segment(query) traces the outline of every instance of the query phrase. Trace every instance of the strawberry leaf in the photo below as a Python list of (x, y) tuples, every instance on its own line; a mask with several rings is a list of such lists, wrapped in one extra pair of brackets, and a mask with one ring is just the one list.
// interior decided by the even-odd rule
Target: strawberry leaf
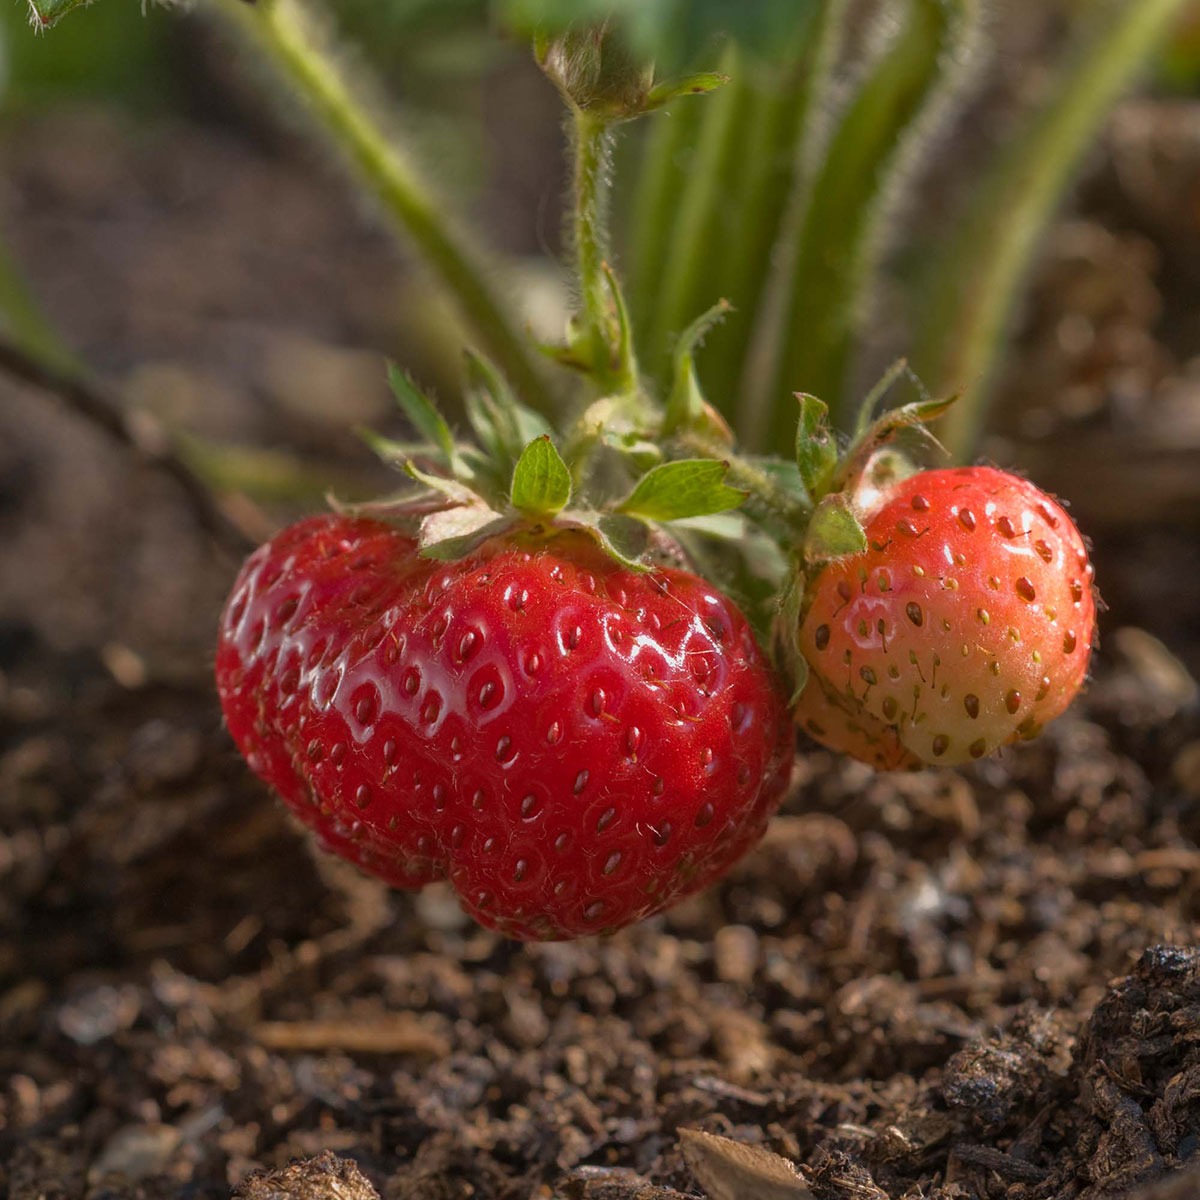
[(863, 552), (867, 549), (866, 535), (846, 496), (839, 492), (825, 496), (814, 510), (810, 519), (804, 546), (804, 556), (809, 563), (825, 562)]
[(746, 499), (748, 493), (728, 486), (724, 482), (729, 464), (713, 459), (685, 459), (666, 463), (652, 469), (639, 481), (630, 495), (616, 507), (618, 512), (648, 520), (668, 521), (717, 513), (736, 508)]
[(391, 466), (402, 465), (412, 457), (428, 450), (426, 443), (403, 442), (389, 438), (368, 427), (356, 427), (354, 432), (380, 460)]
[(513, 472), (510, 496), (513, 508), (532, 516), (552, 516), (565, 506), (571, 495), (571, 476), (567, 467), (548, 434), (533, 439), (525, 448)]
[(836, 440), (827, 421), (828, 407), (824, 402), (809, 394), (795, 393), (800, 409), (795, 446), (795, 456), (803, 484), (811, 498), (818, 498), (826, 492), (836, 470), (838, 455)]
[(401, 369), (392, 363), (388, 363), (388, 380), (395, 399), (418, 433), (434, 447), (445, 464), (453, 469), (457, 464), (458, 458), (453, 436), (447, 423), (430, 400)]

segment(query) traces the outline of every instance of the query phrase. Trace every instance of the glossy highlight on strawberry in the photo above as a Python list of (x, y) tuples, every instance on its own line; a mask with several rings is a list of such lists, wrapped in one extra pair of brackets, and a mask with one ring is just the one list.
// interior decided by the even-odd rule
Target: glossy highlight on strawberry
[(869, 549), (827, 565), (813, 581), (800, 631), (800, 647), (812, 670), (796, 710), (797, 722), (819, 742), (885, 769), (972, 761), (1013, 740), (1032, 737), (1066, 709), (1085, 681), (1095, 628), (1093, 572), (1082, 537), (1062, 506), (1025, 479), (987, 466), (923, 471), (890, 488), (881, 506), (863, 522)]
[(302, 521), (257, 550), (243, 566), (222, 618), (217, 659), (218, 687), (230, 732), (252, 768), (328, 848), (399, 888), (414, 888), (448, 877), (468, 911), (483, 924), (517, 938), (564, 938), (616, 928), (659, 911), (716, 880), (759, 838), (785, 790), (793, 749), (792, 727), (779, 687), (743, 617), (727, 598), (688, 572), (666, 568), (637, 573), (620, 566), (577, 532), (497, 539), (454, 564), (419, 558), (415, 541), (380, 521), (330, 515)]

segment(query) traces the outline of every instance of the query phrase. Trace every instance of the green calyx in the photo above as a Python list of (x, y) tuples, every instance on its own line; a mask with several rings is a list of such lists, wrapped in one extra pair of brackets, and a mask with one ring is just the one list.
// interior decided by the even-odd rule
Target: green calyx
[(419, 540), (423, 556), (450, 560), (469, 554), (492, 537), (524, 531), (576, 530), (590, 536), (608, 553), (631, 569), (646, 569), (652, 564), (654, 548), (668, 546), (678, 555), (678, 542), (669, 526), (681, 522), (686, 533), (696, 526), (717, 537), (737, 535), (742, 528), (695, 525), (741, 506), (748, 493), (725, 482), (730, 466), (720, 459), (688, 457), (663, 435), (661, 410), (637, 394), (604, 398), (589, 406), (564, 438), (517, 398), (496, 369), (484, 359), (470, 355), (464, 405), (471, 437), (459, 437), (427, 394), (394, 365), (389, 368), (389, 382), (398, 405), (419, 440), (402, 443), (365, 430), (360, 434), (380, 458), (403, 469), (410, 486), (398, 496), (355, 509), (405, 523)]

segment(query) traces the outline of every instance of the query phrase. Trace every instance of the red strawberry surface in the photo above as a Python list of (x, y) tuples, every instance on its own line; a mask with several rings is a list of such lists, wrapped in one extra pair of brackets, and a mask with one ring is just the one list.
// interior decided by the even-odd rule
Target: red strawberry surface
[(1062, 506), (1026, 480), (986, 466), (920, 472), (888, 490), (880, 507), (863, 522), (869, 550), (828, 564), (811, 584), (799, 642), (812, 671), (796, 710), (797, 721), (817, 740), (884, 769), (977, 759), (1018, 738), (1031, 737), (1066, 708), (1084, 683), (1095, 630), (1093, 572), (1082, 537)]
[(743, 616), (728, 599), (690, 573), (666, 568), (640, 574), (623, 568), (578, 533), (494, 542), (455, 564), (419, 558), (415, 541), (380, 521), (328, 515), (295, 524), (255, 552), (244, 564), (223, 614), (215, 669), (229, 731), (252, 768), (328, 848), (398, 888), (414, 888), (449, 877), (467, 910), (481, 923), (517, 938), (563, 938), (610, 930), (661, 910), (719, 878), (760, 837), (786, 786), (794, 742), (786, 704)]

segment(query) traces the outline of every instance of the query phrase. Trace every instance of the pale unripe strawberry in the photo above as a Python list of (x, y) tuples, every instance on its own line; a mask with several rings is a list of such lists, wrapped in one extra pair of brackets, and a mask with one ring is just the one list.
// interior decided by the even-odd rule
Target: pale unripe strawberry
[(1085, 681), (1095, 626), (1093, 572), (1082, 536), (1061, 505), (1026, 480), (990, 467), (924, 471), (895, 485), (862, 521), (869, 549), (827, 564), (810, 583), (798, 641), (811, 672), (796, 709), (797, 722), (818, 741), (882, 768), (965, 762), (985, 756), (1006, 743), (1035, 734), (1066, 709)]

